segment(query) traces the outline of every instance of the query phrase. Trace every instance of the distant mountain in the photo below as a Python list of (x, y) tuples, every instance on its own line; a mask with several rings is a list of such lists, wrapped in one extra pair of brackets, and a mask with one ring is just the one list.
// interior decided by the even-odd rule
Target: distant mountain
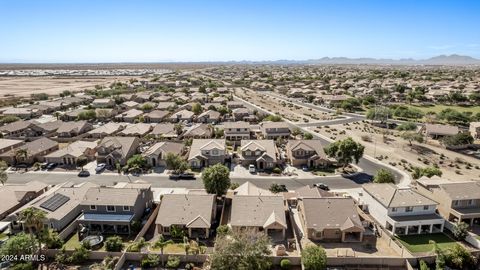
[(384, 65), (480, 65), (480, 60), (469, 56), (465, 56), (454, 54), (450, 55), (441, 55), (426, 59), (416, 60), (411, 58), (397, 59), (388, 59), (366, 58), (329, 57), (324, 57), (319, 59), (299, 60), (287, 60), (265, 61), (253, 61), (230, 62), (232, 63), (255, 64), (306, 64), (319, 65), (338, 64), (357, 65), (361, 64)]

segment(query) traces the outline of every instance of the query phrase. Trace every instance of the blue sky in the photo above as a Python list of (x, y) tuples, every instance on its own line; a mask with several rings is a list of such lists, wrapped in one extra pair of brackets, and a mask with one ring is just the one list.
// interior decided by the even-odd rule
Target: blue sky
[(60, 1), (48, 0), (0, 0), (0, 62), (118, 62), (201, 61), (311, 59), (327, 56), (394, 58), (413, 58), (420, 59), (443, 54), (457, 53), (480, 58), (480, 1), (444, 0), (386, 0), (382, 1), (366, 0), (298, 1), (202, 0), (191, 1), (173, 0), (168, 1), (76, 0)]

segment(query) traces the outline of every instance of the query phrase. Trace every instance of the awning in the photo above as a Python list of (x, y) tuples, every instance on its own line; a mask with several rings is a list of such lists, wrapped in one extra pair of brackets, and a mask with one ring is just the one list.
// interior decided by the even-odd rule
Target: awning
[(80, 215), (79, 221), (83, 221), (102, 222), (130, 222), (133, 218), (133, 213), (132, 215), (122, 214), (98, 214), (86, 213), (81, 216)]

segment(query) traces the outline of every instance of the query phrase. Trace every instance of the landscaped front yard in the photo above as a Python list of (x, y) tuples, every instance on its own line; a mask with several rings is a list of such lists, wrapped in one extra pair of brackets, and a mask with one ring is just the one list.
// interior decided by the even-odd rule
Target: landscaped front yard
[(416, 253), (429, 252), (433, 251), (434, 245), (430, 243), (430, 239), (436, 242), (439, 248), (444, 250), (452, 247), (458, 243), (456, 241), (445, 234), (441, 233), (437, 234), (414, 235), (402, 236), (397, 236), (397, 239), (412, 253)]

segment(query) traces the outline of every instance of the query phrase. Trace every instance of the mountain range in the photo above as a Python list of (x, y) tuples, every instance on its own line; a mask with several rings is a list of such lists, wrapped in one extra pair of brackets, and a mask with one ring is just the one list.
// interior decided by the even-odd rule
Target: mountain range
[[(262, 64), (310, 64), (314, 65), (335, 64), (347, 64), (354, 65), (361, 64), (384, 65), (480, 65), (480, 60), (472, 57), (454, 54), (450, 55), (441, 55), (425, 59), (420, 59), (418, 60), (410, 58), (400, 59), (356, 58), (338, 57), (324, 57), (319, 59), (299, 60), (286, 60), (264, 61), (241, 61), (241, 63)], [(235, 64), (239, 62), (231, 62)]]

